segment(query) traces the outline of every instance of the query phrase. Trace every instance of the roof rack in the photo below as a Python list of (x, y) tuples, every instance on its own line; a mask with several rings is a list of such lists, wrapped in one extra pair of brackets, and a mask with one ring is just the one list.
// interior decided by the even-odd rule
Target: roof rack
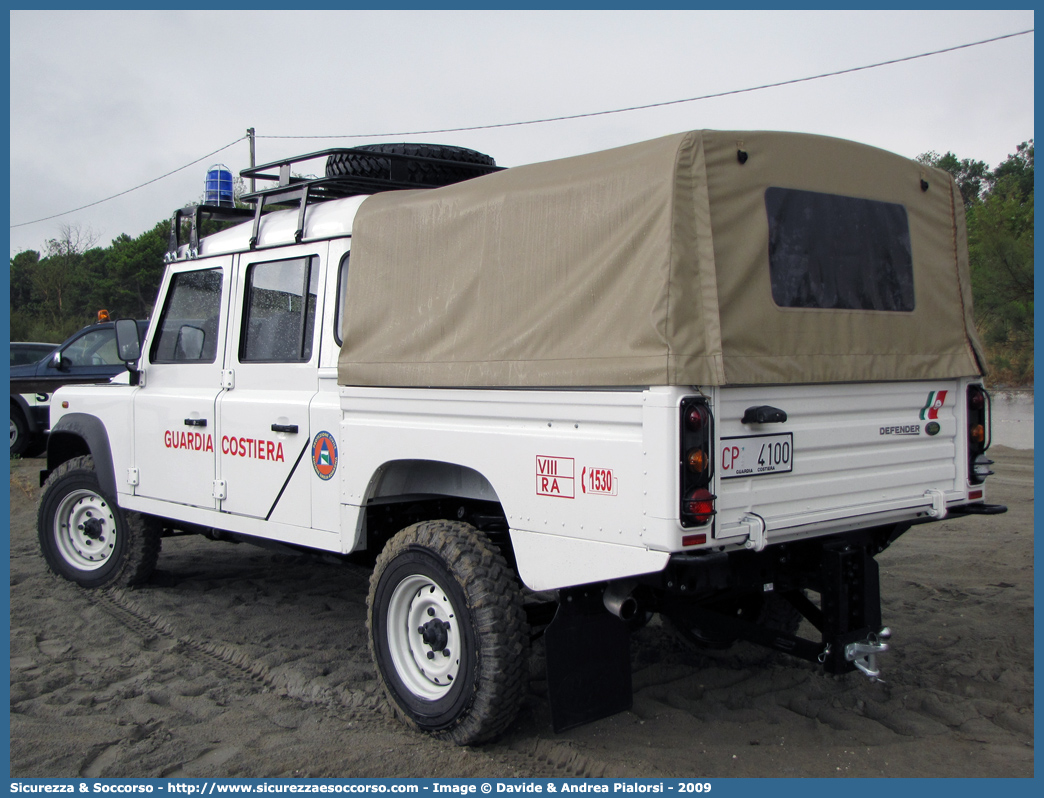
[[(219, 221), (243, 221), (255, 216), (254, 209), (201, 204), (178, 209), (172, 217), (170, 234), (165, 260), (169, 262), (178, 260), (181, 243), (188, 243), (187, 257), (191, 259), (198, 257), (200, 231), (204, 219)], [(182, 242), (181, 237), (182, 221), (189, 221), (190, 227), (188, 241)]]
[[(446, 183), (427, 183), (411, 178), (410, 165), (419, 163), (448, 166), (456, 170), (474, 171), (476, 177), (505, 168), (485, 164), (354, 148), (330, 148), (251, 167), (240, 172), (241, 178), (274, 181), (274, 185), (242, 195), (240, 201), (256, 203), (253, 209), (222, 207), (207, 205), (190, 206), (176, 211), (172, 219), (171, 234), (166, 258), (168, 262), (178, 260), (181, 243), (180, 234), (182, 220), (190, 220), (188, 259), (198, 257), (199, 231), (203, 218), (221, 221), (239, 221), (253, 216), (254, 222), (249, 244), (250, 249), (256, 248), (259, 239), (260, 221), (263, 214), (274, 206), (298, 206), (298, 216), (294, 242), (302, 241), (306, 207), (311, 204), (344, 197), (379, 193), (383, 191), (438, 187)], [(354, 155), (368, 159), (375, 166), (375, 173), (368, 175), (352, 175), (313, 177), (291, 176), (291, 165), (336, 155)], [(386, 164), (386, 174), (376, 171)], [(278, 173), (265, 173), (275, 169)]]

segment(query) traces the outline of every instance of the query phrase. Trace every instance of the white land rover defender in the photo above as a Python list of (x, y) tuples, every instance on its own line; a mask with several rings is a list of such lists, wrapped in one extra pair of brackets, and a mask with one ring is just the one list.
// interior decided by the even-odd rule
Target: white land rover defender
[[(374, 557), (367, 624), (373, 660), (391, 703), (409, 724), (462, 744), (488, 740), (509, 726), (527, 689), (526, 651), (532, 634), (544, 633), (552, 724), (562, 730), (630, 706), (629, 630), (658, 611), (698, 645), (752, 640), (842, 673), (857, 669), (875, 679), (889, 633), (882, 623), (876, 555), (915, 525), (957, 514), (1004, 512), (985, 500), (990, 424), (982, 352), (975, 335), (962, 201), (947, 173), (862, 145), (808, 134), (696, 131), (579, 157), (503, 170), (473, 151), (408, 144), (329, 150), (246, 170), (243, 176), (272, 181), (238, 225), (201, 238), (201, 220), (235, 218), (236, 210), (200, 206), (175, 213), (166, 274), (145, 340), (130, 319), (118, 327), (128, 375), (116, 384), (66, 387), (56, 393), (39, 516), (41, 550), (53, 571), (86, 587), (131, 586), (149, 579), (164, 535), (193, 532)], [(326, 177), (291, 178), (293, 164), (327, 157)], [(801, 616), (820, 631), (817, 641), (797, 636)]]

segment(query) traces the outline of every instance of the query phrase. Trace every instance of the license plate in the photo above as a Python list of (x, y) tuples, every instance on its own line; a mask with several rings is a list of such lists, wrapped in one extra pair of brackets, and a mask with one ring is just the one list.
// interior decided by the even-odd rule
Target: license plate
[(720, 442), (720, 474), (722, 479), (761, 476), (771, 474), (791, 472), (793, 465), (793, 447), (792, 432), (769, 435), (760, 435), (722, 438)]

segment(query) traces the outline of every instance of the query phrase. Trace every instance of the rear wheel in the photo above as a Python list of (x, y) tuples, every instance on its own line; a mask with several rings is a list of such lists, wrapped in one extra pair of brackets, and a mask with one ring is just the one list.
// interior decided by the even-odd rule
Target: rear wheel
[(483, 742), (502, 732), (515, 717), (525, 691), (527, 637), (520, 589), (502, 555), (482, 533), (466, 524), (434, 520), (408, 527), (393, 537), (377, 560), (368, 597), (368, 624), (370, 648), (383, 687), (399, 715), (410, 725), (461, 745)]
[(159, 555), (161, 528), (156, 519), (136, 513), (125, 513), (112, 498), (102, 492), (91, 456), (81, 456), (65, 462), (52, 472), (44, 486), (38, 511), (38, 535), (42, 554), (53, 572), (84, 587), (132, 586), (145, 582), (154, 568)]

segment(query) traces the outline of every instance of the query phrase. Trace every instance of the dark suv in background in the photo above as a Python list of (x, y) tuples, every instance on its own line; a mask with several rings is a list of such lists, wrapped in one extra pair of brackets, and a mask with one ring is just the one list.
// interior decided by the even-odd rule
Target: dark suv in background
[[(50, 394), (60, 386), (69, 384), (106, 382), (116, 375), (126, 370), (117, 353), (113, 321), (86, 326), (59, 345), (12, 342), (10, 377), (11, 390), (10, 435), (10, 451), (12, 455), (25, 453), (34, 442), (38, 444), (49, 428), (49, 414)], [(147, 319), (137, 322), (142, 336), (148, 327)]]
[(10, 367), (34, 364), (53, 352), (59, 345), (55, 343), (25, 342), (11, 342)]

